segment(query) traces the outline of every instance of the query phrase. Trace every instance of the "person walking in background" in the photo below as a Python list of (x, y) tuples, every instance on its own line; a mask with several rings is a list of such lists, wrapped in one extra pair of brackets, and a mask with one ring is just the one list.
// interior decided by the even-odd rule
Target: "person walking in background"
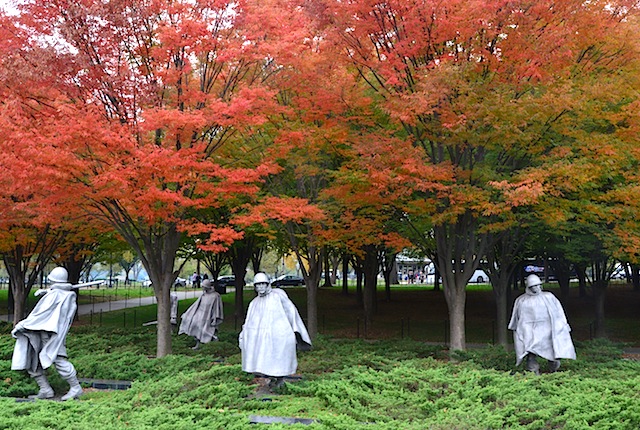
[(195, 271), (191, 276), (192, 289), (193, 288), (199, 288), (200, 286), (200, 277)]

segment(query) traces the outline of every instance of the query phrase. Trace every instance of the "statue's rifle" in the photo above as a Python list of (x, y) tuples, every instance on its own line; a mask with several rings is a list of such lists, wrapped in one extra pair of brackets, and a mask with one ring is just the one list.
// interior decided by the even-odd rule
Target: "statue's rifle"
[(93, 281), (82, 283), (72, 285), (73, 290), (74, 289), (78, 289), (96, 285), (100, 285), (105, 283), (107, 281), (103, 280), (96, 280), (98, 281)]
[[(96, 285), (100, 285), (106, 282), (105, 280), (96, 280), (98, 281), (93, 281), (82, 283), (75, 284), (71, 286), (71, 289), (75, 290)], [(47, 293), (50, 289), (46, 289), (40, 289), (36, 291), (35, 291), (34, 295), (39, 296)]]

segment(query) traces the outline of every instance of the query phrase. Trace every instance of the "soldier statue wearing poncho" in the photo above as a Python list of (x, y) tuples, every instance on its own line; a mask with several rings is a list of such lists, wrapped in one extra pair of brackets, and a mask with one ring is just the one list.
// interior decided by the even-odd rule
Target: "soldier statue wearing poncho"
[(37, 290), (36, 295), (45, 294), (38, 302), (30, 314), (23, 320), (17, 323), (11, 333), (16, 340), (11, 365), (11, 370), (26, 370), (31, 377), (35, 379), (40, 389), (35, 397), (41, 399), (49, 399), (54, 397), (54, 391), (47, 380), (46, 371), (53, 364), (60, 376), (70, 384), (70, 390), (60, 399), (64, 401), (79, 397), (83, 391), (79, 383), (74, 366), (68, 361), (65, 343), (67, 334), (72, 323), (77, 308), (75, 288), (84, 284), (74, 285), (68, 283), (68, 274), (66, 269), (62, 267), (55, 267), (47, 277), (52, 284), (48, 290)]
[(271, 378), (271, 386), (277, 387), (283, 385), (283, 377), (294, 374), (297, 368), (296, 348), (307, 350), (311, 348), (311, 340), (296, 307), (283, 290), (271, 287), (268, 276), (264, 273), (260, 272), (254, 276), (254, 288), (258, 294), (250, 303), (244, 325), (239, 336), (239, 344), (242, 354), (242, 367), (243, 371)]
[(192, 348), (195, 350), (199, 349), (201, 344), (205, 344), (209, 342), (218, 340), (217, 333), (218, 326), (223, 322), (223, 306), (220, 294), (216, 292), (211, 281), (207, 279), (202, 282), (203, 293), (184, 313), (181, 318), (181, 322), (179, 330), (179, 334), (186, 334), (192, 336), (196, 341), (196, 345)]
[(542, 291), (542, 283), (539, 277), (535, 275), (529, 275), (525, 281), (526, 286), (525, 293), (516, 299), (508, 328), (514, 331), (514, 347), (516, 354), (516, 366), (525, 360), (525, 369), (532, 372), (539, 374), (538, 356), (548, 360), (549, 372), (555, 372), (560, 366), (560, 358), (576, 359), (576, 355), (570, 334), (571, 330), (560, 302), (552, 293)]

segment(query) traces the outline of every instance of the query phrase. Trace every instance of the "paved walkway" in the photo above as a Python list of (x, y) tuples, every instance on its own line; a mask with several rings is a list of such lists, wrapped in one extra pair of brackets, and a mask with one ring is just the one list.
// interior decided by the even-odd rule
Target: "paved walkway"
[[(134, 297), (123, 300), (99, 302), (88, 304), (83, 304), (78, 306), (78, 315), (82, 316), (83, 315), (98, 314), (101, 312), (108, 312), (137, 307), (151, 305), (157, 303), (155, 296), (151, 296), (149, 297)], [(178, 295), (178, 300), (190, 299), (199, 297), (202, 293), (202, 289), (193, 289), (195, 290), (181, 291), (174, 292)], [(8, 315), (0, 315), (0, 321), (12, 321), (13, 315)]]

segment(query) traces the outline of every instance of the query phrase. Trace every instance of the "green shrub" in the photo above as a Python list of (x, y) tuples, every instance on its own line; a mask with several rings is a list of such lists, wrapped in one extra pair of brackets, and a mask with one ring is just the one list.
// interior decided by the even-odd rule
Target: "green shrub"
[[(317, 421), (310, 426), (275, 424), (264, 428), (275, 429), (471, 429), (640, 429), (640, 363), (622, 358), (620, 345), (599, 341), (577, 343), (578, 361), (564, 360), (560, 373), (536, 375), (514, 370), (514, 354), (499, 347), (485, 347), (457, 353), (452, 362), (442, 347), (409, 340), (385, 341), (343, 340), (319, 336), (312, 351), (298, 354), (300, 382), (289, 382), (278, 393), (262, 393), (257, 379), (241, 370), (236, 332), (222, 332), (220, 342), (205, 344), (200, 351), (190, 350), (193, 340), (185, 336), (174, 336), (174, 354), (160, 359), (155, 358), (155, 331), (142, 328), (132, 330), (74, 327), (68, 339), (69, 356), (81, 377), (133, 380), (131, 389), (123, 391), (99, 391), (87, 389), (80, 401), (62, 403), (49, 401), (19, 403), (7, 397), (21, 397), (37, 392), (36, 384), (24, 373), (10, 370), (11, 353), (15, 342), (8, 333), (0, 335), (0, 399), (0, 428), (20, 430), (62, 428), (83, 430), (112, 429), (247, 429), (250, 415), (264, 415), (313, 418)], [(68, 385), (50, 368), (50, 379), (57, 392), (64, 392)]]

